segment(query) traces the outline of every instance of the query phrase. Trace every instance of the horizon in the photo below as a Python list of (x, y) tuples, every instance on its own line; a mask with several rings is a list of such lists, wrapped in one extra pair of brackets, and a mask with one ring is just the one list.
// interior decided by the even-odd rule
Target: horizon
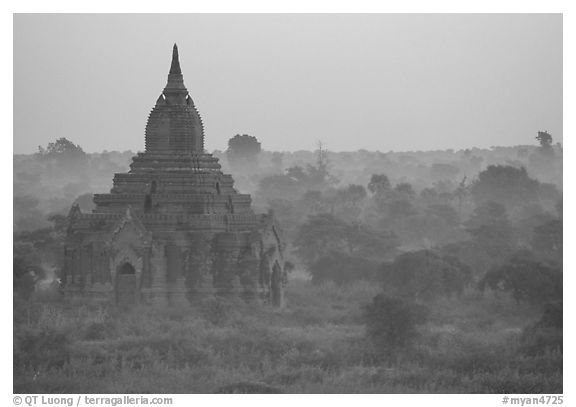
[[(458, 153), (468, 150), (491, 150), (501, 148), (524, 148), (529, 147), (538, 148), (539, 144), (496, 145), (485, 147), (479, 147), (475, 146), (460, 148), (433, 149), (429, 150), (390, 150), (386, 151), (361, 149), (353, 150), (332, 150), (323, 145), (324, 151), (329, 154), (350, 153), (354, 153), (363, 152), (387, 154), (419, 153), (448, 152)], [(68, 140), (81, 148), (87, 154), (96, 154), (113, 153), (113, 152), (122, 154), (127, 153), (137, 153), (145, 151), (143, 150), (108, 150), (104, 149), (99, 151), (87, 151), (80, 145), (72, 140)], [(302, 152), (315, 153), (319, 149), (281, 150), (269, 150), (263, 148), (261, 151), (265, 153), (273, 153), (277, 152), (293, 154)], [(226, 153), (226, 149), (213, 149), (204, 151), (209, 154), (220, 153)], [(27, 152), (21, 153), (13, 152), (13, 156), (20, 155), (34, 155), (39, 151), (37, 150), (33, 152)], [(554, 139), (553, 146), (560, 144), (563, 148), (563, 143), (555, 141)]]

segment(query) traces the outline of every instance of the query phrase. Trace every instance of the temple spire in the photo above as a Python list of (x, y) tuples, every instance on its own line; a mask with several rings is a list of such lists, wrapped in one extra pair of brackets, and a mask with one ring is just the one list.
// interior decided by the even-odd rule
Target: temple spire
[(168, 75), (168, 80), (163, 92), (168, 104), (186, 104), (186, 97), (188, 93), (183, 81), (183, 77), (180, 66), (179, 59), (178, 49), (176, 44), (174, 44), (170, 71)]
[(170, 74), (181, 74), (181, 67), (180, 69), (178, 50), (176, 43), (175, 43), (173, 47), (172, 61), (171, 63)]

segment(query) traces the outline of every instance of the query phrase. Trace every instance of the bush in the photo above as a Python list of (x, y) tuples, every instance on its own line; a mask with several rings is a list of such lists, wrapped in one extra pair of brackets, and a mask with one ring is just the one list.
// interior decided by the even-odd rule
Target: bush
[(53, 328), (39, 328), (34, 329), (24, 329), (15, 337), (14, 348), (14, 368), (30, 368), (36, 371), (41, 369), (49, 370), (55, 368), (62, 368), (69, 359), (69, 351), (70, 337), (67, 332), (57, 330)]
[(550, 352), (563, 352), (563, 307), (562, 302), (552, 302), (545, 305), (543, 313), (539, 321), (525, 329), (522, 334), (520, 349), (522, 353), (529, 356), (540, 355)]
[(544, 311), (542, 316), (538, 323), (538, 325), (545, 327), (550, 327), (562, 330), (563, 328), (563, 301), (556, 301), (548, 303), (544, 306)]
[(84, 334), (84, 340), (90, 340), (94, 341), (107, 339), (114, 334), (116, 330), (114, 324), (109, 322), (94, 322), (86, 327)]
[(373, 298), (372, 302), (364, 307), (364, 315), (366, 323), (366, 329), (367, 335), (378, 351), (389, 355), (393, 352), (405, 349), (410, 347), (418, 336), (418, 326), (426, 322), (428, 314), (427, 310), (423, 306), (397, 298), (386, 297), (384, 294), (379, 294)]
[(210, 297), (202, 300), (199, 307), (200, 312), (203, 318), (215, 325), (221, 325), (229, 321), (233, 313), (233, 304), (226, 300), (218, 297), (214, 298)]
[(173, 334), (161, 334), (150, 337), (132, 338), (123, 338), (116, 342), (113, 347), (120, 362), (124, 366), (128, 368), (137, 370), (147, 368), (152, 368), (161, 364), (173, 368), (182, 368), (199, 365), (208, 366), (211, 362), (211, 356), (209, 350), (201, 349), (193, 340)]

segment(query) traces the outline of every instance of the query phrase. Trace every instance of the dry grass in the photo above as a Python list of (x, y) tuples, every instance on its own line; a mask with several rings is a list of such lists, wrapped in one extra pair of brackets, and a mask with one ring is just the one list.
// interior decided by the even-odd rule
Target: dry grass
[(392, 362), (380, 360), (365, 338), (361, 309), (378, 292), (378, 288), (363, 282), (342, 288), (331, 285), (316, 287), (305, 281), (294, 281), (287, 292), (289, 303), (285, 309), (277, 310), (236, 302), (206, 300), (199, 307), (184, 309), (158, 309), (139, 307), (127, 312), (99, 306), (36, 305), (31, 310), (21, 305), (15, 323), (15, 342), (14, 391), (30, 393), (209, 393), (233, 388), (298, 393), (452, 393), (458, 392), (507, 393), (562, 393), (562, 353), (551, 352), (529, 357), (518, 352), (521, 329), (534, 322), (539, 313), (502, 298), (479, 298), (473, 292), (461, 299), (446, 300), (431, 304), (431, 319), (424, 328), (416, 349)]

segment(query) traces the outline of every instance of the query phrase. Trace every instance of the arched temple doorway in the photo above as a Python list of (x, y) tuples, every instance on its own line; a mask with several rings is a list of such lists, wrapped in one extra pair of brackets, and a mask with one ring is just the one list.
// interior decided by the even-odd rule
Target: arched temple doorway
[(118, 305), (125, 306), (135, 305), (137, 301), (137, 287), (136, 272), (134, 267), (129, 262), (124, 263), (118, 268), (116, 278), (116, 301)]

